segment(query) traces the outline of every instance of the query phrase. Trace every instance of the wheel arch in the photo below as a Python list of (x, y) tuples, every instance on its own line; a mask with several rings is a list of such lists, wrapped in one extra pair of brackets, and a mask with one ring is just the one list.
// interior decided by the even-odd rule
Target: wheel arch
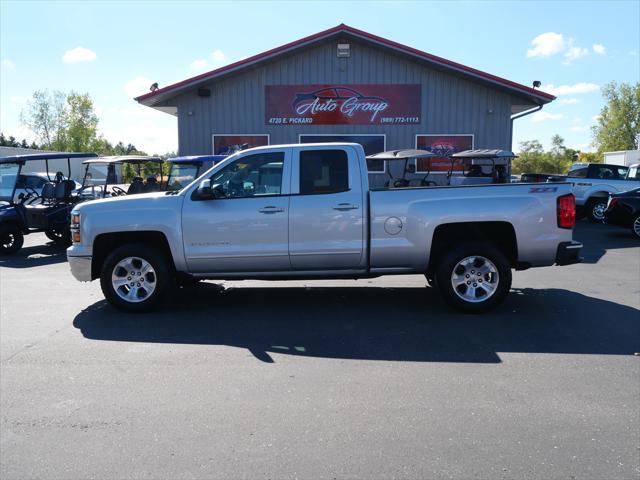
[(164, 233), (159, 231), (124, 231), (120, 232), (112, 232), (100, 234), (94, 239), (92, 255), (91, 276), (92, 280), (99, 277), (103, 264), (110, 252), (123, 245), (136, 243), (150, 246), (156, 248), (164, 254), (169, 261), (169, 265), (172, 272), (176, 271), (168, 240)]
[(450, 223), (438, 225), (434, 231), (431, 244), (427, 273), (432, 274), (437, 267), (437, 263), (447, 250), (456, 245), (477, 241), (490, 243), (496, 246), (507, 258), (510, 264), (514, 268), (518, 266), (518, 249), (516, 232), (512, 224), (505, 221), (487, 221), (485, 222), (470, 222)]

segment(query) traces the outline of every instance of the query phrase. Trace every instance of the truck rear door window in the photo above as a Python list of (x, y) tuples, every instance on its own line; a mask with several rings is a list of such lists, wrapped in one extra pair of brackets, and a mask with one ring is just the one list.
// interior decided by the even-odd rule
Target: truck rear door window
[(348, 178), (348, 160), (347, 153), (343, 150), (309, 150), (300, 152), (300, 194), (306, 195), (313, 194), (322, 194), (340, 192), (345, 191), (349, 189)]

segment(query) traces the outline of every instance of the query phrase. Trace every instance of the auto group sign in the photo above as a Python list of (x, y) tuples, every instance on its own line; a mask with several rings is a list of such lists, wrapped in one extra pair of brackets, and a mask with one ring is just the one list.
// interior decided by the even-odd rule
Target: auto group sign
[(421, 86), (417, 84), (357, 84), (355, 85), (269, 85), (265, 87), (265, 120), (268, 125), (340, 124), (376, 125), (381, 124), (420, 124), (421, 102)]

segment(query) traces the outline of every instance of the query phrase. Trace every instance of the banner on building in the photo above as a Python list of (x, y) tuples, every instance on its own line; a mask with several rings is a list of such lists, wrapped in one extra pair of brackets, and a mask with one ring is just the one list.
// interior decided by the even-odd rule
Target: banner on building
[(450, 156), (458, 152), (473, 149), (474, 139), (473, 134), (454, 134), (438, 135), (427, 134), (423, 135), (416, 135), (416, 148), (429, 151), (437, 155), (437, 157), (417, 159), (416, 171), (420, 173), (435, 172), (447, 172), (452, 169), (454, 171), (464, 171), (463, 165), (460, 161), (452, 162)]
[(421, 84), (378, 84), (328, 85), (265, 85), (265, 123), (269, 125), (314, 125), (325, 124), (392, 125), (419, 124), (421, 120)]
[(238, 151), (254, 147), (269, 145), (269, 134), (215, 134), (212, 136), (213, 146), (213, 155), (230, 155)]

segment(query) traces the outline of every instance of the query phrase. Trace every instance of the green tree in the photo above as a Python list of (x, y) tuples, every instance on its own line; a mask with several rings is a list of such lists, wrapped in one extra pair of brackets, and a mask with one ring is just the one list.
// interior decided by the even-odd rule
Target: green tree
[(64, 126), (65, 122), (64, 117), (65, 111), (66, 95), (59, 91), (50, 92), (46, 90), (35, 91), (25, 109), (21, 112), (21, 121), (26, 126), (35, 134), (40, 143), (46, 148), (53, 148), (55, 143), (61, 143), (61, 137), (64, 132)]
[(512, 162), (512, 171), (517, 174), (524, 173), (540, 173), (559, 174), (566, 173), (573, 162), (579, 159), (580, 152), (576, 150), (568, 148), (564, 145), (564, 140), (561, 136), (556, 134), (551, 139), (551, 150), (545, 151), (541, 143), (537, 140), (524, 141), (520, 143), (520, 150), (516, 159)]
[(540, 167), (545, 153), (542, 144), (537, 140), (532, 140), (528, 141), (520, 142), (520, 151), (517, 158), (512, 162), (512, 172), (519, 174), (529, 172), (540, 172)]
[(602, 87), (602, 94), (607, 103), (601, 110), (597, 123), (592, 129), (593, 141), (600, 154), (609, 151), (629, 150), (640, 147), (636, 142), (636, 136), (640, 131), (640, 81), (634, 85), (623, 83), (610, 82)]

